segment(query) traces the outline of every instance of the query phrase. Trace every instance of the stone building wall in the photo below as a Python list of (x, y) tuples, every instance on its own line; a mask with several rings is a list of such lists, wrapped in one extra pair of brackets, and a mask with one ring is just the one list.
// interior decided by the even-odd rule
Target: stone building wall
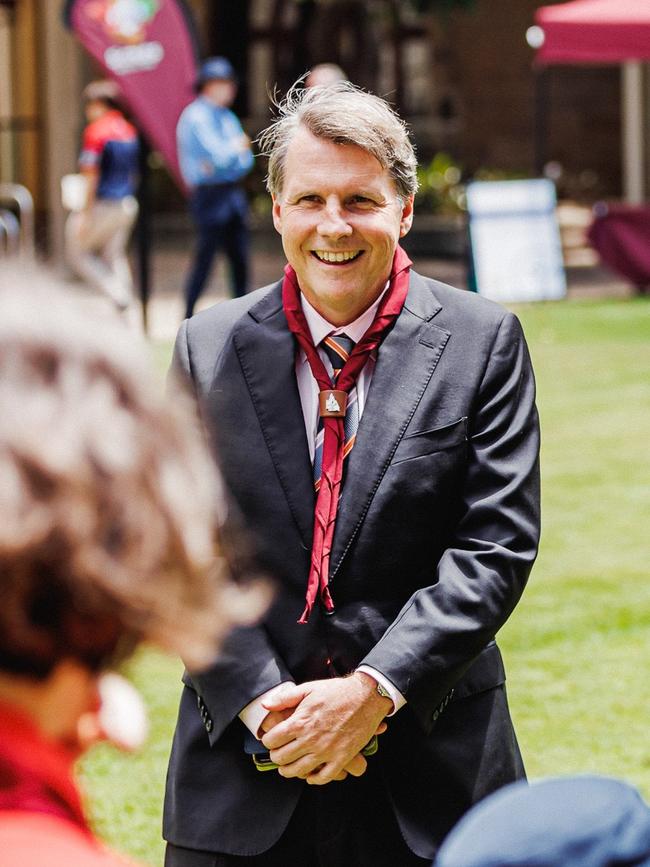
[[(533, 141), (535, 90), (532, 62), (534, 53), (525, 40), (526, 29), (533, 23), (535, 9), (541, 4), (532, 0), (477, 0), (472, 12), (458, 12), (451, 16), (448, 25), (439, 27), (436, 38), (440, 46), (438, 57), (448, 79), (450, 99), (456, 118), (453, 138), (450, 144), (465, 167), (473, 171), (480, 166), (511, 171), (530, 171), (534, 165)], [(566, 193), (587, 197), (620, 194), (621, 177), (620, 124), (620, 69), (616, 67), (562, 67), (547, 70), (549, 107), (546, 158), (561, 163)]]

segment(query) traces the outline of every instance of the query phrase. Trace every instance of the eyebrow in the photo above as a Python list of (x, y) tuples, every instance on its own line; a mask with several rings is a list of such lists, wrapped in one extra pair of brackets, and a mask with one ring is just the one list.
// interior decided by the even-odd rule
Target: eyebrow
[[(359, 188), (351, 188), (350, 191), (344, 193), (342, 197), (344, 201), (350, 198), (359, 197), (367, 198), (377, 202), (385, 202), (389, 200), (382, 191), (361, 187)], [(305, 187), (291, 193), (285, 190), (285, 198), (289, 201), (295, 201), (306, 196), (314, 196), (325, 197), (321, 191), (314, 187)]]

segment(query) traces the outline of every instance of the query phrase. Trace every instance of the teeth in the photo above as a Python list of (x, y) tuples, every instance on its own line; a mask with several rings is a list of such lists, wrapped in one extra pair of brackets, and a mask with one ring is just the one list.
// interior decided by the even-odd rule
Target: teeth
[(349, 261), (356, 258), (360, 254), (360, 250), (354, 251), (334, 252), (323, 250), (315, 250), (314, 253), (320, 260), (327, 262), (342, 262)]

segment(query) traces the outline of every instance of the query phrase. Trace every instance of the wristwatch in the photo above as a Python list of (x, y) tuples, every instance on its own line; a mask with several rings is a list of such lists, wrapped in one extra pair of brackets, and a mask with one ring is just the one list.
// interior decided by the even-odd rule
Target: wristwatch
[(393, 701), (392, 697), (386, 688), (378, 681), (376, 681), (376, 690), (378, 694), (382, 697), (387, 698), (392, 701)]

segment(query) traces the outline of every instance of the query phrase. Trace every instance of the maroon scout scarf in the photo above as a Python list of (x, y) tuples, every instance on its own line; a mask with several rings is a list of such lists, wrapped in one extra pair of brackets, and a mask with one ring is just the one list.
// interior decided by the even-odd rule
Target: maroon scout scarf
[[(290, 265), (286, 266), (282, 289), (283, 305), (289, 328), (306, 354), (312, 373), (320, 388), (320, 404), (324, 425), (324, 437), (321, 482), (316, 501), (310, 570), (307, 584), (306, 607), (298, 623), (306, 623), (318, 594), (327, 612), (333, 612), (334, 606), (328, 587), (330, 555), (336, 520), (343, 468), (345, 406), (347, 398), (371, 352), (375, 351), (391, 328), (402, 310), (409, 284), (409, 269), (412, 263), (402, 248), (398, 246), (395, 253), (390, 278), (390, 285), (369, 328), (355, 346), (337, 378), (334, 390), (328, 373), (314, 345), (300, 302), (300, 291), (295, 272)], [(338, 414), (329, 414), (326, 405), (332, 405), (327, 400), (333, 393), (339, 406)]]

